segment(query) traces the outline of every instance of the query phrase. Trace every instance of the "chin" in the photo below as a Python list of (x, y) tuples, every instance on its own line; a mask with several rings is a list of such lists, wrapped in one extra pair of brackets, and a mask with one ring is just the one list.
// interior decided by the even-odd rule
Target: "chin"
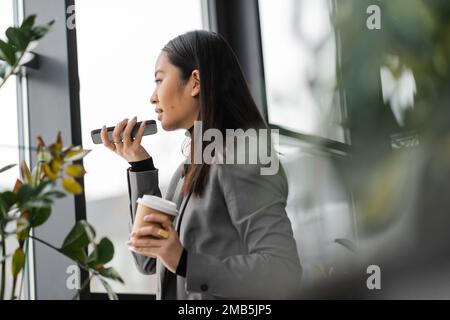
[(161, 121), (161, 127), (166, 131), (173, 131), (177, 129), (175, 125), (172, 123), (168, 123), (164, 121)]

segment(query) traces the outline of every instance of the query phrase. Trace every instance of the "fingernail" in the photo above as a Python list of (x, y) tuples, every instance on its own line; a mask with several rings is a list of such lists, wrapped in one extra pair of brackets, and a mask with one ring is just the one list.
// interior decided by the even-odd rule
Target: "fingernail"
[(165, 230), (161, 229), (157, 232), (159, 233), (157, 234), (164, 238), (168, 238), (169, 235)]
[(134, 241), (130, 240), (126, 242), (126, 244), (131, 245), (134, 243), (132, 242)]
[(137, 249), (131, 246), (128, 246), (129, 250), (130, 250), (137, 253), (139, 251)]
[(136, 232), (134, 231), (129, 235), (132, 237), (136, 235)]
[(150, 215), (146, 215), (144, 218), (144, 221), (148, 222), (149, 220), (150, 222)]

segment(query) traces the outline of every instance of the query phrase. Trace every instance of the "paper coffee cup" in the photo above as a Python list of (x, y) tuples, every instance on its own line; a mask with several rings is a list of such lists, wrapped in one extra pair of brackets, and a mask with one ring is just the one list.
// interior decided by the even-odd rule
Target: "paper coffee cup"
[(177, 216), (178, 212), (177, 208), (175, 203), (157, 196), (148, 195), (144, 195), (143, 197), (137, 199), (137, 208), (134, 222), (133, 227), (133, 232), (144, 226), (149, 224), (145, 220), (144, 222), (144, 217), (152, 213), (159, 213), (169, 215), (172, 221)]

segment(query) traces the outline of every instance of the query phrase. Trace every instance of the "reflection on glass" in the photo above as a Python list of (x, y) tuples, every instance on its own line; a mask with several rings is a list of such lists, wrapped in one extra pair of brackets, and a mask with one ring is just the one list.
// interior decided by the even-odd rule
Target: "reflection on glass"
[[(382, 89), (383, 99), (385, 103), (389, 105), (393, 113), (397, 123), (398, 124), (403, 127), (405, 123), (406, 112), (414, 107), (414, 97), (416, 93), (416, 85), (414, 75), (411, 69), (403, 68), (398, 76), (394, 75), (389, 66), (384, 65), (380, 67), (380, 72)], [(398, 68), (399, 61), (398, 58), (393, 57), (391, 63), (391, 68)]]
[(355, 232), (351, 201), (345, 190), (343, 183), (339, 179), (334, 156), (316, 149), (312, 146), (287, 137), (281, 137), (278, 149), (282, 154), (280, 159), (286, 171), (289, 185), (289, 193), (286, 211), (291, 221), (304, 273), (303, 280), (307, 282), (327, 275), (331, 268), (338, 272), (339, 265), (352, 254), (347, 249), (335, 242), (336, 239), (346, 239), (355, 242)]
[(334, 32), (330, 20), (330, 8), (331, 2), (327, 0), (289, 0), (283, 1), (259, 0), (264, 65), (269, 119), (270, 123), (282, 126), (292, 130), (345, 142), (342, 128), (340, 124), (342, 120), (340, 110), (339, 97), (335, 90), (336, 82), (336, 46)]
[[(93, 145), (90, 135), (91, 130), (99, 128), (103, 125), (113, 126), (123, 119), (138, 116), (138, 121), (151, 119), (155, 119), (154, 107), (149, 101), (154, 88), (154, 64), (161, 49), (167, 41), (176, 36), (193, 29), (201, 29), (201, 9), (199, 0), (132, 1), (132, 5), (126, 1), (95, 0), (97, 1), (77, 1), (77, 28), (80, 86), (82, 132), (83, 146), (93, 151), (83, 160), (88, 173), (85, 177), (85, 190), (88, 220), (96, 229), (99, 235), (109, 237), (114, 243), (116, 251), (112, 264), (124, 278), (125, 286), (112, 282), (113, 287), (116, 292), (152, 294), (157, 290), (154, 276), (146, 276), (139, 274), (126, 244), (129, 234), (129, 203), (126, 173), (128, 163), (101, 145)], [(181, 151), (182, 145), (185, 138), (184, 131), (172, 132), (164, 132), (158, 124), (158, 134), (144, 137), (142, 143), (153, 158), (159, 173), (161, 191), (164, 196), (171, 175), (184, 158)], [(100, 283), (94, 281), (90, 286), (93, 292), (104, 290)]]

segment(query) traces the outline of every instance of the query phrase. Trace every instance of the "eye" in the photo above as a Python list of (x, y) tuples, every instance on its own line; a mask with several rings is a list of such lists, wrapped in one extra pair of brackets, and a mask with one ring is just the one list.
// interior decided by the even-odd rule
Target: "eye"
[(162, 82), (162, 80), (160, 79), (155, 79), (155, 83), (158, 84)]

